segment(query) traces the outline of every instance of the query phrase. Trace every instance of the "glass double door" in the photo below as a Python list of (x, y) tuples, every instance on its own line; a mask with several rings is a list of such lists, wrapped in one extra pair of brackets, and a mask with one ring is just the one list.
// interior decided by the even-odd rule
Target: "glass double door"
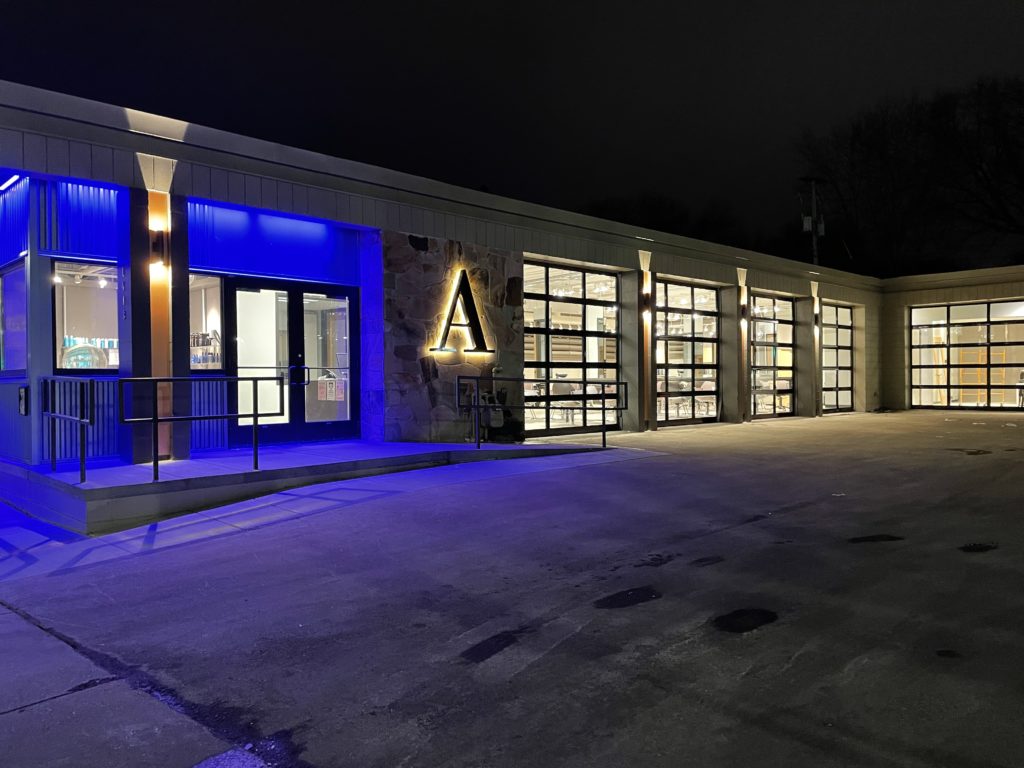
[[(234, 339), (228, 364), (229, 375), (263, 381), (240, 381), (234, 394), (238, 414), (259, 414), (260, 439), (269, 442), (331, 440), (358, 436), (358, 407), (355, 396), (357, 354), (352, 318), (357, 317), (355, 289), (300, 283), (238, 280), (228, 281), (226, 315), (228, 339)], [(242, 416), (232, 430), (232, 444), (243, 444), (251, 439), (252, 418)]]

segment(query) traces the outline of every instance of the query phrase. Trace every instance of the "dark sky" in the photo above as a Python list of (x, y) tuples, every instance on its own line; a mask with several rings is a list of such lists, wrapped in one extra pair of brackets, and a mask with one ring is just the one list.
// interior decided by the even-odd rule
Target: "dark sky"
[(251, 3), (177, 3), (0, 0), (0, 78), (106, 101), (528, 200), (581, 211), (594, 199), (652, 194), (673, 197), (696, 212), (713, 199), (731, 204), (748, 230), (768, 235), (799, 215), (794, 186), (802, 170), (792, 146), (803, 130), (820, 131), (881, 100), (968, 84), (981, 75), (1024, 75), (1024, 2), (1013, 0), (762, 0), (704, 2), (436, 2), (280, 3), (271, 11)]

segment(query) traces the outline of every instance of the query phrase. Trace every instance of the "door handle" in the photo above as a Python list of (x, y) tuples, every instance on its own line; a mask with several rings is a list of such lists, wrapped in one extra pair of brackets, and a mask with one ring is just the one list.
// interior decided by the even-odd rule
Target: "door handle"
[[(302, 365), (293, 365), (288, 367), (289, 375), (289, 385), (307, 387), (310, 383), (310, 371), (308, 366)], [(303, 370), (302, 379), (296, 382), (296, 375), (295, 371)]]

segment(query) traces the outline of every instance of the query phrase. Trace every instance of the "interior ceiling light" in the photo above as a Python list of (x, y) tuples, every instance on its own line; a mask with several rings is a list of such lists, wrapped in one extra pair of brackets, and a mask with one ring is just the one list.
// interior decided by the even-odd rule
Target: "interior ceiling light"
[(98, 282), (99, 286), (101, 289), (106, 287), (108, 283), (107, 279), (101, 277)]
[(0, 185), (0, 193), (6, 190), (19, 180), (20, 176), (18, 175), (13, 175)]

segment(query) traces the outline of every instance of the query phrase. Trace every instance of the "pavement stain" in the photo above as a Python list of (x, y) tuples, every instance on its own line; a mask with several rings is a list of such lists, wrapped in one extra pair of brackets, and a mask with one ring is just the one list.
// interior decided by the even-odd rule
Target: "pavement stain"
[(698, 567), (705, 567), (717, 564), (723, 562), (725, 558), (721, 556), (715, 555), (713, 556), (709, 556), (703, 557), (690, 561), (690, 565)]
[(981, 553), (991, 551), (997, 549), (999, 545), (995, 542), (977, 542), (973, 543), (968, 543), (958, 547), (959, 550), (966, 553)]
[(650, 567), (660, 567), (671, 562), (677, 557), (679, 553), (672, 554), (668, 553), (650, 554), (646, 559), (638, 563), (634, 564), (633, 568)]
[(725, 632), (740, 634), (749, 632), (776, 621), (778, 617), (777, 613), (763, 608), (743, 608), (715, 617), (712, 621), (713, 625), (718, 629)]
[(617, 609), (630, 607), (661, 598), (662, 594), (651, 586), (644, 586), (621, 591), (607, 596), (594, 601), (593, 606), (598, 609)]
[(534, 632), (534, 628), (528, 625), (524, 625), (512, 630), (505, 630), (489, 637), (477, 643), (460, 653), (460, 657), (468, 663), (479, 664), (487, 660), (518, 643), (519, 637)]
[(849, 538), (847, 541), (854, 544), (865, 543), (896, 542), (904, 540), (904, 537), (887, 534), (871, 534), (873, 535), (868, 535)]
[(935, 652), (937, 656), (942, 658), (953, 659), (962, 659), (963, 655), (959, 652), (953, 649), (939, 649)]
[(992, 450), (982, 449), (954, 448), (948, 448), (944, 450), (955, 452), (959, 452), (965, 455), (970, 456), (987, 455), (992, 453)]

